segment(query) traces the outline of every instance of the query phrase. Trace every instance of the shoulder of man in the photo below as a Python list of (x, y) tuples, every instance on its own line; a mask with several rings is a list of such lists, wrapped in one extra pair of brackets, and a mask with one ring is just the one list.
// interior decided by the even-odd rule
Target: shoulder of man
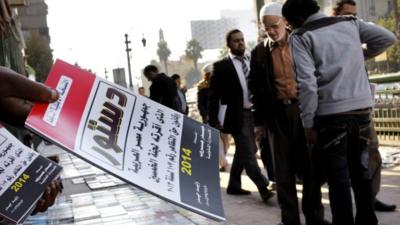
[(212, 74), (211, 78), (212, 77), (216, 74), (221, 73), (228, 64), (229, 61), (231, 60), (229, 56), (227, 56), (213, 63), (213, 70)]
[(347, 16), (336, 16), (326, 17), (312, 21), (300, 27), (295, 29), (291, 34), (292, 35), (300, 35), (300, 36), (307, 32), (312, 31), (328, 26), (341, 22), (350, 21), (354, 21), (358, 19), (358, 18), (354, 16), (350, 16), (346, 15)]
[(257, 57), (255, 59), (261, 55), (264, 55), (266, 50), (267, 46), (269, 46), (270, 39), (268, 38), (267, 38), (264, 40), (259, 42), (251, 51), (251, 56), (253, 60), (253, 57)]
[(226, 62), (230, 60), (230, 56), (228, 56), (230, 55), (226, 56), (219, 60), (215, 62), (214, 61), (213, 67), (222, 65), (226, 63)]

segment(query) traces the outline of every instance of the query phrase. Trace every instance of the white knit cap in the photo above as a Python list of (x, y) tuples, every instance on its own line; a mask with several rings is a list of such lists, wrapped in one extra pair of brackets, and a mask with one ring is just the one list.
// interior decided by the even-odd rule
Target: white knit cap
[(213, 69), (213, 64), (211, 63), (207, 63), (209, 64), (204, 65), (202, 69), (202, 70), (204, 74), (209, 73), (211, 73)]
[(277, 16), (282, 17), (282, 5), (280, 3), (274, 2), (269, 2), (262, 7), (260, 11), (260, 18), (262, 21), (263, 16)]

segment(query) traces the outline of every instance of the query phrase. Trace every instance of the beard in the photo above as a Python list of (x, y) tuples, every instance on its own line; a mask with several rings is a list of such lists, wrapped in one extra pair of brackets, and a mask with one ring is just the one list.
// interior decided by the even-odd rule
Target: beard
[(230, 49), (230, 52), (235, 55), (238, 56), (243, 56), (245, 52), (245, 49)]
[(279, 43), (285, 41), (286, 41), (287, 37), (286, 32), (281, 32), (283, 33), (279, 33), (274, 35), (268, 35), (268, 34), (266, 35), (274, 41), (274, 42), (278, 42)]

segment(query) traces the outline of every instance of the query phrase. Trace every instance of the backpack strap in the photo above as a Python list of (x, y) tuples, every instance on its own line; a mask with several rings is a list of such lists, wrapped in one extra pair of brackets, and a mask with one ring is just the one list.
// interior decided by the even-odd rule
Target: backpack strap
[(294, 35), (302, 35), (308, 31), (312, 31), (340, 22), (348, 21), (357, 20), (357, 17), (353, 16), (338, 16), (334, 17), (326, 17), (310, 22), (305, 24), (301, 27), (296, 29), (291, 33)]

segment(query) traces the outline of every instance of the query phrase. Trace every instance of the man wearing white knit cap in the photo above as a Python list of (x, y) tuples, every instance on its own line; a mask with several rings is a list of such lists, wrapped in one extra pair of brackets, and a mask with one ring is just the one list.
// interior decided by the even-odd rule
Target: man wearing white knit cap
[(298, 104), (297, 88), (288, 41), (289, 32), (286, 21), (282, 16), (282, 4), (272, 2), (264, 5), (260, 11), (260, 19), (267, 37), (254, 48), (251, 55), (249, 82), (249, 87), (253, 96), (253, 107), (256, 130), (256, 137), (266, 136), (268, 128), (273, 149), (275, 173), (275, 177), (277, 185), (278, 201), (281, 208), (281, 220), (283, 225), (301, 225), (297, 197), (296, 182), (296, 176), (303, 177), (303, 196), (302, 207), (306, 220), (306, 225), (321, 225), (330, 224), (323, 220), (323, 208), (318, 184), (314, 184), (310, 171), (310, 157), (305, 141), (304, 130), (302, 126)]

